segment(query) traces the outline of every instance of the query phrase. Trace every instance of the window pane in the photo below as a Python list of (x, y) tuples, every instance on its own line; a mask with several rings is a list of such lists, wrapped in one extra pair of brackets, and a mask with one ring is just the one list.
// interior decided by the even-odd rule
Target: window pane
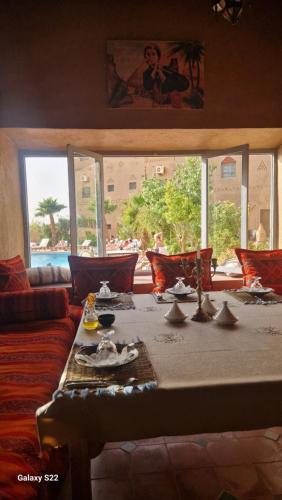
[(135, 181), (131, 181), (130, 183), (129, 181), (129, 190), (136, 190), (137, 186)]
[[(208, 196), (209, 200), (208, 214), (209, 222), (208, 220), (209, 233), (208, 238), (209, 246), (213, 247), (213, 257), (217, 258), (220, 266), (228, 259), (235, 258), (233, 248), (240, 245), (241, 215), (241, 194), (242, 164), (241, 155), (234, 155), (231, 157), (218, 156), (208, 160), (209, 174)], [(229, 175), (221, 175), (226, 171)]]
[(88, 257), (95, 256), (98, 254), (97, 245), (96, 202), (96, 168), (95, 159), (90, 157), (76, 155), (74, 158), (75, 187), (76, 214), (77, 218), (76, 222), (77, 226), (77, 241), (78, 247), (77, 251), (78, 255)]
[(221, 168), (221, 176), (224, 177), (235, 177), (236, 175), (236, 163), (223, 163), (222, 161)]
[(90, 198), (91, 193), (90, 188), (90, 186), (83, 186), (82, 189), (82, 198)]
[(31, 267), (54, 265), (68, 267), (68, 261), (67, 257), (70, 252), (70, 235), (69, 202), (68, 174), (67, 161), (66, 157), (25, 157), (27, 184), (27, 194), (29, 218), (29, 232), (31, 251)]
[(272, 156), (269, 154), (265, 155), (257, 154), (252, 154), (249, 158), (249, 197), (248, 230), (248, 245), (250, 249), (261, 250), (270, 248), (270, 190), (271, 170)]
[[(168, 254), (193, 250), (200, 244), (201, 191), (201, 157), (172, 157), (126, 157), (120, 158), (104, 157), (104, 179), (111, 179), (115, 188), (115, 192), (108, 192), (109, 182), (105, 190), (105, 213), (106, 223), (107, 253), (111, 255), (122, 253), (139, 251), (139, 258), (137, 269), (151, 269), (145, 257), (146, 249), (153, 249)], [(134, 180), (131, 178), (134, 171)]]

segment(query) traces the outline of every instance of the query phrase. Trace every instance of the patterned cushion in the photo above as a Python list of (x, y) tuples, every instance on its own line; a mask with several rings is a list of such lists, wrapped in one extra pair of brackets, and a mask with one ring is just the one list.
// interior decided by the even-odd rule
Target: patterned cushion
[(93, 258), (73, 256), (68, 256), (72, 276), (73, 296), (72, 302), (79, 305), (89, 292), (97, 292), (101, 286), (100, 281), (105, 280), (109, 281), (109, 286), (112, 291), (121, 292), (129, 292), (133, 291), (133, 283), (135, 266), (138, 259), (138, 253), (134, 254), (116, 257), (97, 257)]
[[(187, 253), (172, 255), (168, 256), (150, 251), (147, 251), (146, 255), (151, 265), (153, 282), (154, 286), (154, 291), (164, 292), (166, 288), (169, 288), (174, 286), (176, 282), (176, 277), (181, 276), (186, 276), (185, 284), (194, 287), (196, 286), (195, 277), (192, 273), (195, 265), (196, 251)], [(211, 275), (211, 264), (212, 248), (209, 248), (201, 250), (201, 256), (203, 269), (202, 286), (204, 290), (209, 290), (212, 288)]]
[(70, 269), (58, 266), (42, 266), (40, 267), (28, 268), (27, 271), (28, 278), (31, 286), (35, 286), (46, 285), (57, 283), (66, 283), (71, 282), (71, 278)]
[(68, 295), (65, 289), (61, 288), (48, 288), (44, 289), (37, 289), (15, 292), (8, 292), (0, 293), (0, 324), (33, 321), (47, 319), (52, 319), (62, 318), (68, 316)]
[[(20, 324), (15, 328), (5, 324), (5, 332), (0, 333), (0, 378), (1, 382), (0, 391), (0, 499), (31, 499), (39, 498), (38, 491), (43, 485), (36, 482), (20, 482), (16, 477), (20, 474), (40, 475), (44, 473), (49, 460), (49, 455), (47, 451), (41, 457), (37, 432), (35, 413), (38, 407), (50, 401), (52, 394), (56, 389), (74, 338), (74, 326), (70, 318), (56, 320), (40, 321)], [(61, 469), (53, 472), (61, 473)]]
[(26, 271), (23, 261), (19, 255), (7, 260), (0, 260), (0, 291), (3, 292), (15, 291), (24, 290), (30, 289), (30, 285)]
[(269, 250), (257, 251), (238, 248), (235, 248), (235, 252), (242, 267), (244, 285), (249, 286), (253, 277), (258, 276), (262, 278), (261, 282), (263, 286), (273, 288), (278, 293), (282, 293), (282, 250)]

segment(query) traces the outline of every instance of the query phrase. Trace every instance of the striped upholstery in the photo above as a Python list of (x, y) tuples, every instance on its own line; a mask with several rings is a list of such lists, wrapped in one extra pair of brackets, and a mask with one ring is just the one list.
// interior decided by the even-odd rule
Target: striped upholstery
[(57, 283), (71, 283), (71, 274), (69, 269), (64, 267), (56, 266), (39, 266), (41, 267), (28, 268), (27, 271), (28, 278), (31, 286), (50, 285)]
[(102, 280), (109, 280), (109, 286), (112, 291), (119, 292), (129, 292), (133, 291), (134, 272), (138, 256), (138, 252), (133, 254), (114, 257), (94, 257), (94, 258), (75, 256), (72, 255), (68, 257), (72, 278), (73, 295), (72, 299), (72, 303), (76, 305), (81, 305), (81, 301), (87, 297), (88, 293), (92, 292), (96, 292), (100, 289)]
[(69, 306), (70, 316), (73, 321), (75, 325), (76, 330), (77, 330), (82, 316), (83, 310), (82, 306), (79, 306), (71, 304)]
[(61, 288), (47, 288), (45, 289), (36, 289), (24, 291), (5, 293), (0, 293), (0, 324), (22, 322), (49, 319), (56, 319), (68, 316), (68, 295), (65, 289)]
[(8, 324), (1, 326), (0, 331), (0, 499), (30, 499), (37, 498), (38, 491), (41, 486), (36, 482), (19, 482), (17, 478), (18, 474), (41, 475), (46, 469), (49, 458), (48, 453), (40, 458), (39, 451), (39, 444), (37, 435), (35, 413), (36, 409), (50, 400), (53, 391), (57, 388), (60, 376), (65, 364), (75, 333), (73, 322), (69, 317), (63, 319), (27, 322), (12, 326)]

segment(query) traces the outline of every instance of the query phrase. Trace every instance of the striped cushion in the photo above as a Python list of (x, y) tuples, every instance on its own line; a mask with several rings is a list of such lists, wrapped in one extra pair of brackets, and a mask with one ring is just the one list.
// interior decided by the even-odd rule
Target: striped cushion
[(133, 291), (133, 284), (135, 267), (138, 259), (138, 253), (115, 257), (99, 257), (91, 258), (75, 256), (68, 256), (72, 276), (73, 294), (72, 302), (79, 305), (83, 299), (91, 292), (96, 292), (100, 289), (102, 280), (109, 280), (109, 286), (112, 291), (119, 292), (129, 292)]
[(17, 478), (18, 474), (27, 475), (38, 475), (43, 474), (50, 456), (46, 453), (41, 458), (37, 434), (35, 413), (37, 408), (49, 401), (53, 392), (57, 388), (60, 376), (63, 370), (74, 336), (74, 326), (70, 318), (56, 320), (40, 321), (20, 324), (15, 328), (5, 324), (5, 332), (0, 333), (0, 495), (0, 499), (28, 499), (37, 498), (39, 488), (43, 486), (35, 482), (19, 482)]
[(68, 295), (65, 289), (61, 288), (48, 288), (46, 289), (37, 289), (24, 291), (5, 293), (0, 293), (0, 324), (23, 322), (47, 319), (54, 319), (66, 317), (69, 313), (68, 306)]
[(57, 283), (66, 283), (71, 282), (71, 274), (69, 269), (64, 267), (56, 266), (42, 266), (40, 267), (28, 268), (27, 271), (28, 278), (31, 286), (35, 286), (46, 285)]
[(18, 254), (17, 256), (7, 260), (0, 260), (0, 292), (6, 292), (24, 290), (30, 289), (30, 285), (26, 271), (24, 263), (21, 257)]

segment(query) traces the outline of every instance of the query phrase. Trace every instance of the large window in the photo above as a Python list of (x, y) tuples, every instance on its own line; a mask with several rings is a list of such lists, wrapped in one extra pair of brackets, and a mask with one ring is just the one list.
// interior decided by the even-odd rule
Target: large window
[(27, 235), (30, 246), (30, 261), (32, 267), (52, 265), (56, 265), (67, 267), (68, 263), (67, 257), (70, 252), (70, 227), (69, 204), (68, 177), (67, 157), (36, 157), (25, 157), (27, 189), (27, 204), (28, 208), (27, 221), (29, 230)]
[[(227, 260), (235, 256), (232, 248), (240, 246), (241, 226), (241, 194), (242, 172), (242, 165), (241, 156), (237, 155), (232, 158), (228, 157), (227, 159), (220, 156), (212, 158), (208, 160), (208, 243), (213, 249), (213, 256), (217, 258), (219, 264), (223, 264)], [(223, 175), (227, 178), (222, 182), (223, 172), (231, 174), (233, 165), (235, 169), (237, 163), (237, 175)]]
[[(39, 263), (39, 255), (47, 254), (45, 264), (52, 264), (56, 261), (50, 255), (60, 252), (66, 256), (70, 252), (85, 256), (106, 255), (116, 255), (131, 252), (139, 252), (137, 270), (150, 270), (144, 253), (149, 249), (168, 254), (190, 251), (208, 245), (213, 247), (213, 256), (217, 258), (220, 265), (235, 257), (233, 249), (236, 245), (256, 249), (271, 248), (276, 241), (273, 226), (275, 204), (272, 186), (273, 166), (273, 154), (249, 154), (249, 166), (240, 150), (231, 151), (217, 156), (149, 156), (103, 157), (90, 152), (81, 152), (73, 148), (70, 153), (68, 174), (66, 158), (26, 158), (27, 191), (29, 208), (30, 236), (33, 266)], [(44, 216), (35, 214), (35, 207), (46, 198), (54, 198), (58, 206), (54, 208), (53, 217), (46, 212)], [(70, 208), (68, 198), (68, 189), (70, 193)], [(160, 164), (163, 168), (158, 170)]]

